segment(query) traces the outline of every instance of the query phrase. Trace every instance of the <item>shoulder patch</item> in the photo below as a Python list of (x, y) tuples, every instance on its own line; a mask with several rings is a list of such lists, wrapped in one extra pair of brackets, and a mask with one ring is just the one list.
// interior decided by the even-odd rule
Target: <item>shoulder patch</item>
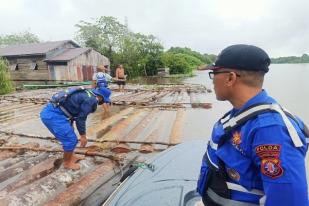
[(281, 150), (281, 145), (263, 144), (265, 145), (260, 145), (255, 148), (255, 150), (256, 154), (260, 157), (261, 161), (261, 173), (273, 179), (280, 177), (283, 173), (284, 171), (282, 167), (281, 166), (281, 162), (279, 158)]

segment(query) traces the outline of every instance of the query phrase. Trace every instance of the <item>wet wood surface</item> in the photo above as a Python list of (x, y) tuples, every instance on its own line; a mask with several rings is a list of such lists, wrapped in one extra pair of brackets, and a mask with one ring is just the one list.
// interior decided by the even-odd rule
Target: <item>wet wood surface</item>
[[(207, 101), (208, 90), (204, 86), (180, 84), (181, 85), (159, 85), (150, 87), (141, 85), (127, 85), (125, 92), (118, 92), (112, 88), (112, 105), (110, 114), (105, 114), (100, 106), (95, 113), (90, 115), (87, 121), (87, 130), (88, 144), (86, 148), (76, 148), (76, 153), (85, 155), (86, 159), (80, 161), (81, 169), (77, 171), (67, 170), (62, 167), (62, 149), (59, 143), (40, 121), (39, 113), (52, 95), (61, 89), (45, 89), (19, 92), (7, 95), (0, 96), (0, 201), (2, 205), (82, 205), (90, 202), (99, 205), (104, 201), (113, 190), (115, 184), (125, 169), (133, 162), (145, 161), (159, 152), (184, 141), (184, 134), (183, 130), (189, 110), (201, 109), (203, 110), (211, 108), (211, 102)], [(105, 191), (101, 198), (92, 194), (101, 194)]]

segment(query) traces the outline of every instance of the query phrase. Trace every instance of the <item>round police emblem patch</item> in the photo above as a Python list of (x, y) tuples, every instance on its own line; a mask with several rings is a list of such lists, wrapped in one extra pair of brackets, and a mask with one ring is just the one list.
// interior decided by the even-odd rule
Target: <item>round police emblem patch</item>
[(274, 158), (270, 159), (266, 159), (262, 160), (262, 162), (261, 169), (263, 174), (269, 177), (274, 178), (280, 177), (283, 173), (283, 170), (278, 159)]

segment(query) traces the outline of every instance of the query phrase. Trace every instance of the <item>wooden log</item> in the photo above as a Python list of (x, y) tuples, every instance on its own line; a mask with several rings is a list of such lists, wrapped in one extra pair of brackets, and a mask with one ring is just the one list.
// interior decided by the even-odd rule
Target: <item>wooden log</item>
[(18, 163), (19, 162), (23, 161), (27, 159), (27, 157), (18, 156), (14, 158), (9, 158), (1, 161), (0, 164), (0, 170), (3, 170), (9, 167)]
[[(62, 150), (60, 149), (49, 149), (45, 148), (39, 149), (32, 149), (28, 147), (20, 146), (20, 145), (16, 148), (15, 146), (5, 147), (0, 147), (0, 150), (13, 150), (12, 155), (8, 155), (5, 153), (3, 153), (4, 157), (3, 159), (9, 158), (10, 157), (17, 156), (16, 152), (25, 152), (25, 150), (41, 151), (52, 152), (62, 152)], [(133, 139), (127, 138), (128, 136), (121, 140), (120, 138), (114, 139), (97, 139), (99, 140), (88, 139), (88, 142), (101, 143), (107, 142), (116, 143), (125, 143), (142, 144), (146, 142), (142, 141), (135, 141), (133, 137)], [(4, 133), (8, 135), (15, 135), (23, 137), (32, 138), (37, 138), (47, 140), (45, 139), (55, 140), (55, 138), (54, 137), (44, 136), (26, 135), (18, 133), (14, 133), (9, 131), (8, 132), (2, 131), (0, 131), (0, 133)], [(176, 144), (165, 143), (167, 142), (153, 141), (155, 142), (150, 142), (151, 144), (168, 145), (174, 145)], [(143, 128), (144, 127), (142, 124), (138, 124), (134, 129), (138, 127), (139, 129), (139, 127)], [(0, 151), (0, 161), (2, 153)], [(136, 131), (132, 133), (135, 133), (135, 138), (137, 129)], [(78, 152), (82, 153), (82, 151), (75, 151)], [(130, 134), (133, 131), (131, 130)], [(87, 149), (88, 147), (84, 148)], [(98, 156), (100, 156), (99, 153)]]
[(6, 190), (7, 192), (11, 192), (18, 188), (19, 188), (25, 185), (30, 184), (35, 181), (51, 173), (55, 170), (60, 167), (62, 160), (63, 159), (59, 159), (56, 157), (51, 157), (31, 167), (23, 172), (16, 178), (14, 178), (14, 181), (6, 185), (1, 184), (0, 190)]
[(140, 122), (144, 115), (145, 117), (146, 111), (144, 110), (135, 110), (135, 112), (128, 117), (111, 128), (112, 129), (101, 138), (103, 140), (113, 140), (123, 139), (123, 137), (127, 135), (130, 131), (133, 128), (140, 123)]
[(174, 121), (170, 135), (170, 141), (169, 139), (170, 144), (177, 144), (181, 142), (182, 132), (182, 130), (184, 122), (185, 114), (184, 110), (178, 110), (176, 114), (176, 117)]
[(17, 112), (19, 114), (29, 112), (30, 109), (30, 113), (33, 109), (40, 108), (42, 108), (37, 106), (39, 105), (34, 104), (30, 104), (32, 105), (29, 105), (26, 107), (19, 108), (8, 110), (1, 112), (0, 113), (2, 113), (1, 115), (1, 119), (4, 118), (6, 118), (8, 115), (9, 117), (13, 115), (14, 116), (15, 116)]
[(26, 161), (21, 162), (16, 164), (11, 167), (4, 170), (5, 171), (0, 172), (0, 182), (2, 182), (16, 175), (29, 168), (35, 164), (36, 164), (42, 161), (48, 157), (48, 153), (44, 153), (37, 156), (31, 158)]
[[(62, 167), (47, 175), (38, 179), (30, 184), (23, 185), (17, 188), (11, 192), (5, 192), (5, 190), (0, 192), (0, 205), (44, 205), (44, 203), (54, 197), (61, 192), (66, 190), (68, 186), (72, 184), (76, 181), (82, 176), (86, 174), (92, 170), (95, 165), (91, 162), (85, 161), (82, 165), (86, 164), (88, 166), (82, 166), (80, 170), (76, 171), (69, 170)], [(104, 160), (111, 161), (106, 159)]]
[[(54, 152), (58, 153), (58, 152), (62, 153), (63, 151), (63, 149), (59, 148), (52, 148), (54, 149), (48, 148), (25, 146), (8, 146), (6, 147), (0, 147), (0, 150), (11, 150), (15, 151), (22, 150), (27, 150), (39, 152)], [(74, 153), (79, 154), (81, 154), (89, 156), (98, 156), (107, 158), (113, 160), (118, 161), (117, 157), (115, 157), (111, 155), (103, 154), (103, 153), (90, 150), (87, 150), (87, 146), (86, 148), (78, 148), (74, 150)], [(0, 179), (1, 181), (1, 176)]]
[[(159, 110), (155, 109), (154, 109), (149, 112), (141, 119), (139, 124), (138, 124), (133, 128), (132, 129), (126, 136), (119, 140), (121, 140), (127, 142), (132, 142), (132, 141), (137, 139), (137, 137), (145, 128), (148, 122), (157, 114)], [(144, 143), (146, 142), (140, 141), (138, 142), (142, 142)]]
[(90, 195), (98, 188), (112, 177), (114, 176), (115, 172), (114, 173), (115, 164), (111, 161), (106, 160), (106, 162), (100, 165), (95, 169), (91, 172), (89, 173), (67, 189), (59, 194), (53, 199), (44, 204), (46, 206), (55, 206), (64, 205), (69, 206), (78, 205), (78, 203), (85, 199)]
[(16, 103), (15, 105), (15, 103), (9, 106), (7, 106), (5, 107), (0, 109), (0, 111), (1, 113), (6, 112), (10, 110), (19, 109), (30, 106), (34, 105), (32, 103), (28, 103), (22, 104)]
[(38, 108), (31, 108), (30, 110), (24, 111), (19, 111), (19, 114), (10, 115), (6, 117), (5, 117), (2, 119), (0, 119), (0, 122), (7, 122), (5, 123), (9, 122), (19, 120), (23, 121), (34, 118), (38, 114), (41, 109), (41, 107), (36, 107)]
[[(110, 125), (114, 125), (121, 120), (123, 120), (123, 117), (128, 115), (134, 111), (134, 108), (132, 107), (128, 107), (130, 108), (125, 109), (103, 121), (102, 124), (97, 124), (89, 128), (88, 127), (87, 133), (88, 137), (90, 137), (93, 139), (95, 139), (102, 136), (102, 131), (109, 131), (108, 127), (110, 127)], [(98, 133), (100, 133), (100, 136), (98, 136)], [(105, 134), (104, 132), (103, 134)]]
[(7, 152), (9, 151), (0, 151), (0, 161), (4, 160), (8, 158), (16, 157), (18, 155), (22, 153), (23, 152), (11, 151)]

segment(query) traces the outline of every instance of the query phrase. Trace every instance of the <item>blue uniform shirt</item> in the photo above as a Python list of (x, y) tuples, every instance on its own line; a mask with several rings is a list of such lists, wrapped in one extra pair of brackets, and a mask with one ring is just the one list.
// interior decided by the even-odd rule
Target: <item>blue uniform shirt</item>
[[(307, 185), (305, 165), (305, 158), (307, 147), (305, 136), (302, 131), (304, 124), (298, 118), (297, 121), (290, 119), (304, 145), (301, 147), (295, 147), (280, 114), (276, 112), (267, 112), (259, 115), (255, 118), (247, 121), (244, 125), (234, 129), (228, 134), (229, 138), (227, 142), (218, 148), (211, 146), (218, 143), (224, 132), (221, 122), (216, 123), (213, 129), (211, 143), (208, 147), (206, 153), (212, 165), (218, 169), (219, 159), (223, 161), (228, 175), (227, 180), (231, 190), (231, 199), (238, 201), (260, 205), (263, 201), (266, 206), (274, 205), (287, 206), (308, 206), (308, 200)], [(253, 105), (261, 103), (277, 103), (273, 98), (271, 98), (264, 90), (248, 101), (243, 107), (238, 110), (234, 109), (230, 111), (230, 116), (232, 117)], [(209, 169), (204, 161), (200, 172), (206, 174)], [(199, 185), (204, 183), (200, 176)], [(244, 189), (238, 189), (240, 185)]]
[(69, 97), (68, 98), (63, 105), (66, 110), (74, 117), (76, 124), (77, 129), (80, 135), (82, 135), (86, 134), (86, 123), (87, 117), (90, 113), (94, 112), (97, 106), (97, 100), (95, 96), (91, 95), (91, 96), (86, 92), (78, 92), (73, 94)]

